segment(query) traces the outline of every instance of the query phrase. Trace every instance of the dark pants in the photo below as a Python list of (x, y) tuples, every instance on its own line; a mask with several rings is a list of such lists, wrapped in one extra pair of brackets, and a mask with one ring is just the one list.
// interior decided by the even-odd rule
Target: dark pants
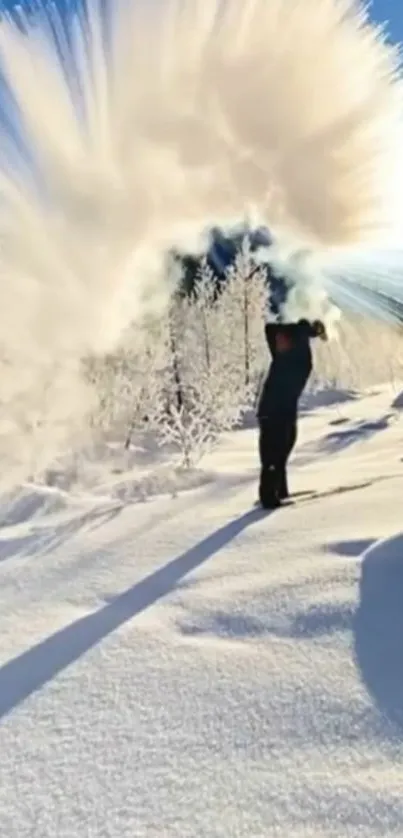
[(259, 448), (261, 468), (259, 492), (260, 500), (263, 506), (268, 508), (277, 506), (281, 500), (288, 496), (287, 473), (287, 462), (295, 444), (297, 436), (297, 416), (296, 411), (288, 414), (281, 414), (259, 418), (260, 433), (259, 438)]

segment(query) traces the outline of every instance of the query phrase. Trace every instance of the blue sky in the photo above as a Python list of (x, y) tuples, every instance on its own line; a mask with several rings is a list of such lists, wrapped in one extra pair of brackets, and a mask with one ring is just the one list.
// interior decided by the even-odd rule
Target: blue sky
[(378, 22), (388, 21), (388, 32), (391, 40), (395, 42), (403, 42), (403, 4), (402, 0), (372, 0), (371, 9), (372, 17)]

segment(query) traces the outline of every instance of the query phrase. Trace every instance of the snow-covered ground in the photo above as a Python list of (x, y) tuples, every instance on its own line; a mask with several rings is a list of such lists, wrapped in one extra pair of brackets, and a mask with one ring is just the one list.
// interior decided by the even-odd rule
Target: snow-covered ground
[(297, 503), (267, 516), (255, 508), (256, 479), (255, 432), (251, 429), (229, 434), (203, 465), (215, 478), (190, 491), (131, 504), (101, 498), (71, 499), (56, 490), (27, 492), (3, 509), (0, 548), (0, 833), (5, 838), (193, 838), (349, 838), (403, 835), (403, 425), (389, 390), (305, 412), (289, 481), (294, 491), (317, 489), (319, 498), (301, 497)]

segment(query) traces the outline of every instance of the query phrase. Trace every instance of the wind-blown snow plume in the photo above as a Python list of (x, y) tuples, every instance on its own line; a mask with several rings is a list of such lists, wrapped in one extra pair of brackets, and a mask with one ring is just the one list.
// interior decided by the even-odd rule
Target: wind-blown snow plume
[(163, 307), (171, 290), (162, 268), (162, 252), (172, 245), (197, 242), (198, 235), (211, 223), (231, 223), (252, 208), (271, 229), (281, 228), (311, 247), (349, 245), (372, 239), (382, 245), (396, 240), (401, 231), (400, 127), (401, 94), (396, 55), (368, 23), (364, 12), (356, 3), (344, 0), (89, 0), (86, 8), (67, 21), (54, 10), (38, 11), (31, 19), (4, 17), (0, 25), (0, 59), (7, 89), (0, 160), (0, 458), (3, 472), (13, 476), (46, 463), (65, 444), (89, 399), (80, 379), (80, 360), (86, 352), (104, 352), (115, 345), (130, 320), (141, 326), (145, 312)]

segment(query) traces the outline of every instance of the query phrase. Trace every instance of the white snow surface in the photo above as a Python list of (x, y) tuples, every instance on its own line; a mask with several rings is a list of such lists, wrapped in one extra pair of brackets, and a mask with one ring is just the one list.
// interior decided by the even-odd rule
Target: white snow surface
[(304, 411), (290, 476), (292, 491), (317, 490), (320, 495), (266, 515), (254, 507), (257, 476), (256, 431), (250, 428), (227, 435), (202, 465), (215, 479), (174, 496), (159, 496), (143, 503), (71, 500), (45, 489), (27, 490), (3, 509), (0, 550), (0, 835), (6, 838), (304, 838), (377, 838), (403, 835), (403, 462), (403, 426), (393, 392), (385, 390)]

